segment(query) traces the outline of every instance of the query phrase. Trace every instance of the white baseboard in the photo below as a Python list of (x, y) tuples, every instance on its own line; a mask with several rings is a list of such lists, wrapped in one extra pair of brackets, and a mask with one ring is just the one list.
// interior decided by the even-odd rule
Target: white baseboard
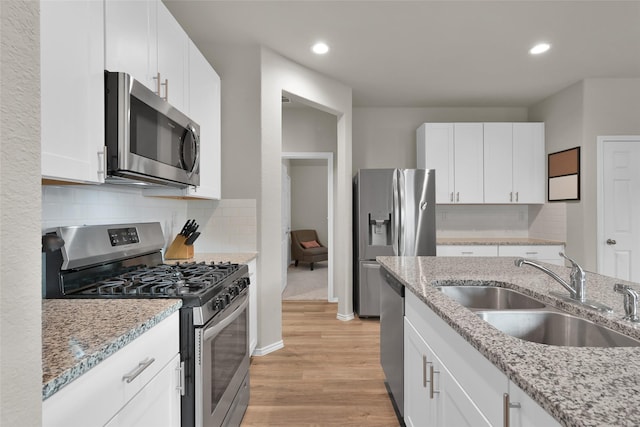
[(337, 319), (343, 321), (349, 321), (355, 319), (353, 311), (352, 313), (346, 315), (338, 313), (337, 315)]
[(283, 340), (281, 340), (277, 342), (264, 347), (260, 347), (259, 349), (257, 346), (252, 354), (252, 356), (263, 356), (280, 349), (284, 347), (284, 343)]

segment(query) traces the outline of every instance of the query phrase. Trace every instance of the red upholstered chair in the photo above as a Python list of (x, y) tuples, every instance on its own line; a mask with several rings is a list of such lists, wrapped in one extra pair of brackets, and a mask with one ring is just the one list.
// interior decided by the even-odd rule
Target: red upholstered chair
[[(292, 258), (295, 262), (296, 267), (300, 261), (310, 263), (310, 270), (314, 270), (314, 262), (324, 261), (328, 260), (328, 249), (323, 245), (319, 241), (317, 234), (315, 230), (295, 230), (291, 232), (291, 242), (292, 248), (291, 252)], [(313, 243), (316, 242), (317, 246)]]

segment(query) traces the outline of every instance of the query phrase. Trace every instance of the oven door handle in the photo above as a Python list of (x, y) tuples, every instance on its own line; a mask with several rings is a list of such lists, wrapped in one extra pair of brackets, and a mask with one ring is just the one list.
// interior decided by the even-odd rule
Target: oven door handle
[(248, 306), (249, 300), (245, 294), (244, 300), (241, 304), (236, 307), (232, 313), (220, 322), (205, 330), (203, 336), (203, 341), (208, 341), (211, 337), (216, 335), (230, 324), (239, 317), (243, 310)]

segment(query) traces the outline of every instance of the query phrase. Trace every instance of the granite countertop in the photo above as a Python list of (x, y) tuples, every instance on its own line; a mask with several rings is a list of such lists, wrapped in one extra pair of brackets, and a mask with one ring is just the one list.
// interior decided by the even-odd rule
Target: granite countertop
[[(434, 285), (458, 284), (473, 285), (492, 285), (512, 288), (554, 306), (626, 334), (640, 340), (640, 327), (623, 320), (623, 297), (612, 290), (614, 283), (626, 283), (640, 290), (640, 284), (621, 281), (587, 272), (586, 290), (588, 298), (608, 305), (614, 309), (613, 314), (602, 314), (550, 296), (549, 291), (564, 292), (563, 288), (545, 273), (527, 266), (515, 267), (514, 258), (484, 257), (471, 258), (445, 257), (377, 257), (378, 261), (403, 283), (430, 308), (564, 426), (640, 426), (640, 347), (597, 348), (593, 347), (567, 347), (544, 345), (518, 339), (504, 334), (479, 318), (473, 313), (435, 289)], [(567, 281), (570, 268), (544, 264)]]
[(248, 252), (234, 253), (228, 252), (230, 253), (196, 253), (193, 258), (181, 260), (164, 260), (168, 264), (180, 262), (228, 262), (242, 264), (246, 264), (257, 257), (257, 252)]
[(42, 303), (42, 350), (43, 384), (42, 399), (46, 399), (77, 378), (176, 311), (182, 306), (182, 301), (178, 299), (45, 299)]
[(495, 238), (477, 237), (463, 238), (436, 238), (436, 245), (564, 245), (566, 242), (559, 241), (540, 239), (512, 237), (499, 237)]

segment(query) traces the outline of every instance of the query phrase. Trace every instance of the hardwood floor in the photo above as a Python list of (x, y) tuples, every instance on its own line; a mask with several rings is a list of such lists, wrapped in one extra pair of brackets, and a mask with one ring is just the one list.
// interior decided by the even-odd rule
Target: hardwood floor
[(325, 302), (283, 301), (283, 332), (284, 348), (265, 356), (252, 358), (250, 371), (251, 391), (250, 403), (243, 420), (242, 427), (261, 426), (399, 426), (398, 422), (384, 384), (384, 376), (379, 363), (379, 320), (360, 319), (344, 322), (336, 319), (336, 305)]

